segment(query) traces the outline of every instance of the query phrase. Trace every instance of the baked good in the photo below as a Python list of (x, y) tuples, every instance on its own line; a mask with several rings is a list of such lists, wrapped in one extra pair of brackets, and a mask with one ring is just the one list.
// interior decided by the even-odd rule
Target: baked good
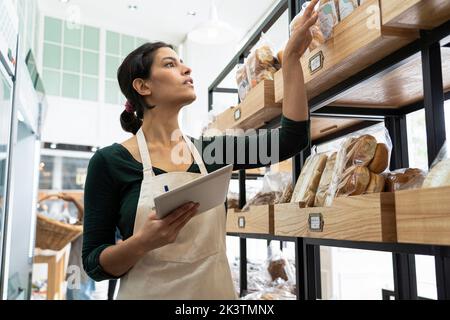
[(248, 58), (246, 63), (247, 69), (247, 74), (252, 88), (256, 86), (260, 82), (264, 80), (274, 80), (273, 75), (276, 73), (277, 69), (276, 67), (277, 63), (272, 50), (267, 44), (256, 49)]
[(376, 148), (375, 154), (372, 161), (370, 163), (368, 167), (370, 171), (374, 173), (379, 174), (383, 172), (388, 168), (389, 162), (389, 149), (387, 145), (382, 143), (379, 143)]
[(322, 174), (326, 165), (328, 157), (323, 154), (317, 154), (308, 158), (303, 168), (298, 181), (295, 187), (292, 198), (291, 202), (304, 202), (306, 207), (310, 207), (314, 206), (316, 192), (319, 185)]
[(393, 172), (386, 174), (386, 192), (392, 192), (404, 190), (421, 188), (424, 182), (426, 176), (425, 172), (419, 169), (407, 169), (396, 172)]
[(279, 63), (281, 67), (283, 63), (284, 51), (285, 50), (282, 50), (278, 52), (277, 57), (278, 61)]
[(317, 207), (323, 207), (325, 203), (325, 200), (328, 194), (330, 185), (335, 171), (336, 170), (336, 166), (337, 152), (334, 152), (328, 159), (326, 165), (320, 180), (319, 186), (316, 193), (315, 201), (314, 206)]
[(347, 154), (346, 164), (345, 168), (349, 168), (355, 165), (358, 166), (368, 166), (373, 159), (378, 145), (376, 138), (370, 135), (364, 135), (359, 138), (356, 141), (352, 142), (353, 146)]
[(282, 195), (281, 196), (279, 201), (277, 202), (282, 204), (285, 203), (289, 203), (291, 200), (293, 193), (294, 189), (292, 183), (291, 184), (290, 182), (284, 190)]
[(241, 101), (244, 101), (250, 89), (251, 89), (247, 74), (247, 69), (245, 65), (239, 68), (236, 75), (236, 80), (238, 87), (238, 91), (239, 97)]
[(275, 204), (279, 198), (280, 198), (282, 193), (273, 191), (274, 192), (260, 192), (255, 195), (251, 200), (247, 202), (242, 211), (244, 211), (248, 210), (250, 206), (254, 206), (271, 205)]
[(385, 187), (385, 178), (381, 175), (370, 172), (370, 181), (365, 193), (367, 194), (376, 193), (380, 193), (384, 191)]
[(447, 159), (440, 162), (430, 171), (423, 184), (423, 188), (433, 188), (446, 186), (450, 186), (450, 159)]
[(355, 166), (348, 169), (344, 174), (338, 187), (337, 196), (352, 196), (359, 195), (363, 194), (366, 190), (370, 182), (371, 177), (370, 172), (368, 168), (363, 166)]
[(285, 270), (286, 262), (285, 260), (281, 259), (280, 260), (276, 260), (270, 261), (268, 268), (268, 271), (271, 276), (273, 282), (280, 278), (286, 281), (288, 281), (288, 277)]

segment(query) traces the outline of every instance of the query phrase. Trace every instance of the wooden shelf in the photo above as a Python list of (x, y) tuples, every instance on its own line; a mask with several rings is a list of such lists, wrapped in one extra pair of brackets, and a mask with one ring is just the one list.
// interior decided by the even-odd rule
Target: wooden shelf
[(395, 194), (397, 232), (398, 242), (405, 243), (440, 245), (450, 245), (450, 187), (443, 188), (423, 189), (402, 191)]
[[(423, 86), (422, 63), (420, 54), (416, 54), (409, 62), (394, 70), (371, 81), (358, 85), (353, 88), (343, 97), (331, 104), (332, 105), (347, 107), (378, 108), (382, 108), (387, 109), (391, 108), (396, 109), (423, 100)], [(441, 47), (443, 74), (443, 83), (445, 92), (450, 92), (450, 48)]]
[(226, 227), (227, 233), (236, 233), (259, 234), (274, 234), (274, 225), (273, 220), (274, 206), (270, 205), (266, 205), (264, 206), (256, 206), (250, 207), (249, 211), (243, 211), (229, 210), (227, 214), (227, 225)]
[(237, 106), (229, 109), (224, 112), (217, 117), (216, 120), (210, 127), (222, 131), (229, 129), (244, 129), (244, 130), (261, 128), (267, 122), (282, 114), (281, 104), (275, 103), (274, 90), (274, 81), (266, 80), (261, 82), (249, 92), (245, 100)]
[(383, 25), (392, 27), (396, 27), (420, 29), (431, 29), (439, 26), (449, 20), (450, 20), (450, 1), (446, 0), (381, 0), (381, 5)]
[[(380, 194), (375, 194), (335, 199), (332, 207), (316, 208), (300, 208), (298, 203), (276, 205), (274, 209), (274, 231), (276, 236), (315, 238), (340, 240), (395, 243), (397, 239), (396, 233), (394, 195), (393, 193), (384, 193)], [(313, 231), (311, 222), (320, 222), (320, 216), (323, 223), (323, 227), (322, 231)]]

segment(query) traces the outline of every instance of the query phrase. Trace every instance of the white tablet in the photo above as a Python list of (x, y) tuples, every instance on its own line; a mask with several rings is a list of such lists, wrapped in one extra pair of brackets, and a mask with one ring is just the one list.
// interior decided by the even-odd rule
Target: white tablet
[(159, 219), (164, 218), (178, 208), (185, 204), (190, 202), (199, 203), (198, 214), (203, 213), (225, 203), (232, 174), (233, 165), (229, 165), (225, 167), (207, 175), (199, 178), (161, 195), (154, 199), (156, 214)]

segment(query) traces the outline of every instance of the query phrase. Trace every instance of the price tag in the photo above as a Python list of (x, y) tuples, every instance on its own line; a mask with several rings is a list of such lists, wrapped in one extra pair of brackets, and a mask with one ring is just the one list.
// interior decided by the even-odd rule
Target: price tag
[(314, 214), (310, 214), (309, 217), (308, 221), (309, 229), (312, 232), (323, 232), (323, 229), (324, 223), (322, 214), (318, 213), (317, 214), (313, 213)]
[(241, 110), (238, 108), (234, 113), (234, 117), (235, 121), (239, 120), (241, 117)]
[(245, 217), (239, 217), (238, 220), (238, 226), (240, 229), (244, 229), (245, 227)]
[(322, 51), (320, 51), (312, 57), (311, 57), (309, 61), (309, 65), (310, 73), (311, 75), (315, 73), (323, 68), (324, 56)]

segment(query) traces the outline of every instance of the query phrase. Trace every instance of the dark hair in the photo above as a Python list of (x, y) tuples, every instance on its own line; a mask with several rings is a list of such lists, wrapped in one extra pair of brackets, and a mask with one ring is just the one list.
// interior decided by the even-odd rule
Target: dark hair
[(158, 49), (163, 48), (172, 48), (174, 47), (163, 42), (155, 42), (153, 43), (147, 43), (136, 49), (127, 56), (119, 68), (117, 75), (120, 88), (122, 92), (130, 103), (134, 106), (135, 112), (131, 113), (126, 111), (122, 112), (120, 119), (122, 128), (126, 131), (136, 134), (142, 125), (144, 110), (153, 108), (156, 106), (149, 106), (143, 97), (133, 88), (133, 81), (138, 78), (147, 79), (150, 77), (155, 54)]

